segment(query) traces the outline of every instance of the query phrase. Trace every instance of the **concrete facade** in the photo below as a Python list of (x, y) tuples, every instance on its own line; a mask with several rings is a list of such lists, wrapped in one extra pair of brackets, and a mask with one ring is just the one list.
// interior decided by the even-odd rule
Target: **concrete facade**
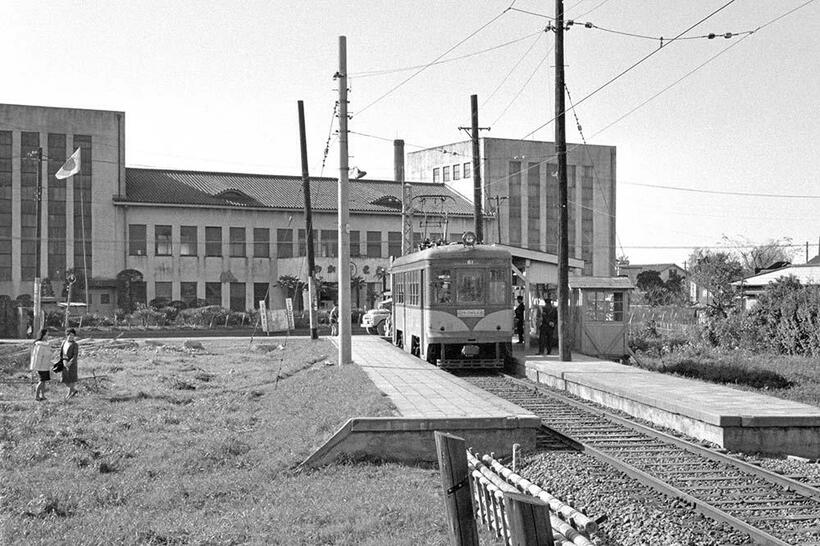
[[(557, 182), (554, 173), (557, 168), (554, 143), (493, 138), (480, 138), (480, 144), (483, 205), (485, 211), (493, 212), (498, 204), (501, 213), (486, 222), (484, 230), (485, 242), (494, 242), (556, 254), (558, 241)], [(616, 162), (616, 148), (611, 146), (568, 144), (567, 161), (570, 214), (569, 222), (570, 256), (585, 261), (583, 274), (589, 276), (609, 276), (615, 274)], [(472, 173), (465, 177), (465, 166), (471, 169), (472, 149), (470, 140), (407, 153), (407, 175), (412, 180), (443, 182), (470, 200), (473, 196)]]
[[(31, 294), (33, 290), (33, 266), (27, 268), (25, 275), (22, 267), (32, 259), (27, 245), (33, 245), (34, 224), (26, 217), (31, 216), (34, 198), (27, 176), (33, 181), (36, 170), (35, 162), (24, 157), (35, 141), (43, 150), (42, 181), (41, 241), (39, 248), (41, 258), (40, 277), (51, 279), (55, 294), (63, 287), (61, 281), (66, 269), (83, 268), (82, 233), (81, 222), (89, 222), (85, 232), (94, 235), (86, 240), (86, 261), (91, 277), (113, 277), (118, 271), (118, 245), (109, 235), (117, 229), (118, 219), (112, 204), (112, 197), (122, 192), (125, 181), (125, 147), (124, 138), (125, 116), (122, 112), (0, 104), (0, 138), (10, 138), (10, 158), (0, 144), (0, 200), (10, 195), (10, 209), (0, 208), (0, 260), (9, 265), (8, 275), (0, 274), (0, 292), (13, 298), (21, 294)], [(83, 145), (87, 146), (81, 160), (83, 167), (79, 175), (60, 182), (52, 175), (74, 151)], [(79, 210), (81, 177), (89, 177), (82, 198), (86, 203), (85, 210)], [(90, 210), (90, 218), (81, 213)], [(30, 145), (24, 147), (24, 138)]]

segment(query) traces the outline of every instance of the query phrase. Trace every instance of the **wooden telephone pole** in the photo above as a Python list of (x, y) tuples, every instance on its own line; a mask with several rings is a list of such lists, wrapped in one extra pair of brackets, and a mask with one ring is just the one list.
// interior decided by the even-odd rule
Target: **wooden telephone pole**
[(346, 36), (339, 36), (339, 67), (337, 75), (339, 82), (339, 133), (340, 155), (340, 173), (338, 185), (338, 244), (339, 248), (337, 269), (338, 289), (338, 322), (339, 326), (338, 361), (339, 365), (349, 364), (352, 360), (351, 353), (351, 308), (349, 214), (349, 175), (348, 152), (347, 75)]
[(569, 344), (569, 319), (568, 252), (568, 193), (565, 118), (565, 99), (563, 34), (564, 26), (563, 0), (556, 0), (555, 31), (555, 111), (556, 115), (555, 136), (555, 150), (558, 162), (559, 206), (559, 226), (558, 279), (558, 348), (560, 361), (571, 361), (571, 348)]
[(306, 138), (304, 108), (303, 101), (298, 100), (298, 111), (303, 188), (305, 213), (308, 274), (309, 314), (310, 334), (312, 339), (318, 339), (318, 331), (317, 314), (318, 310), (315, 277), (315, 265), (313, 239), (311, 200)]

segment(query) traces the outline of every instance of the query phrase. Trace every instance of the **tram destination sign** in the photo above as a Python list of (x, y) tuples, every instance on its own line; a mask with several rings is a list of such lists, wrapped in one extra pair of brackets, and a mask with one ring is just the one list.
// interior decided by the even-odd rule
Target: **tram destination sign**
[(462, 318), (481, 318), (485, 316), (485, 309), (457, 309), (457, 317)]

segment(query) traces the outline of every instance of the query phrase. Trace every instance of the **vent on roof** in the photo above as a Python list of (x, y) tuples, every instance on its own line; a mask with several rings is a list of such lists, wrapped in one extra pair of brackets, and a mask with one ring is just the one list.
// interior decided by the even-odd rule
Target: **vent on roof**
[(402, 206), (401, 200), (397, 197), (390, 195), (384, 195), (370, 202), (370, 204), (384, 207), (397, 210), (401, 210)]
[(223, 199), (227, 201), (245, 203), (255, 202), (256, 200), (243, 192), (239, 190), (235, 189), (228, 189), (218, 193), (215, 197)]

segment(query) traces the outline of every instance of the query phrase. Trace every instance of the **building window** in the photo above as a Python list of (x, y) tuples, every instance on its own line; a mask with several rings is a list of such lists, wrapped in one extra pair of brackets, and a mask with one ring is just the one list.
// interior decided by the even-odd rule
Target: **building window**
[(253, 228), (253, 235), (254, 240), (253, 245), (253, 256), (260, 258), (270, 258), (270, 233), (268, 228)]
[(508, 230), (509, 244), (515, 246), (520, 246), (522, 242), (522, 220), (521, 216), (522, 210), (521, 161), (510, 161), (508, 166), (509, 172), (508, 180), (509, 190), (508, 221)]
[(222, 227), (205, 227), (205, 255), (208, 257), (222, 257)]
[(586, 317), (588, 321), (622, 322), (624, 315), (624, 306), (623, 293), (619, 292), (597, 291), (585, 291), (585, 302)]
[(180, 256), (197, 256), (197, 226), (180, 226)]
[(216, 305), (221, 306), (221, 282), (205, 282), (205, 299), (208, 305)]
[(437, 183), (439, 182), (439, 178), (440, 170), (439, 168), (434, 168), (432, 172), (433, 174), (433, 183)]
[(196, 305), (197, 297), (197, 281), (191, 282), (180, 282), (180, 299), (189, 307)]
[(360, 231), (350, 231), (350, 253), (351, 257), (361, 257)]
[(382, 258), (381, 237), (381, 232), (377, 231), (367, 231), (367, 257), (376, 258)]
[[(57, 180), (54, 175), (66, 160), (67, 139), (65, 134), (57, 134), (49, 133), (47, 139), (47, 158), (48, 187), (47, 198), (48, 204), (47, 227), (48, 241), (47, 245), (48, 261), (48, 276), (53, 279), (59, 276), (66, 268), (66, 247), (67, 231), (66, 212), (67, 208), (66, 195), (66, 180)], [(4, 235), (0, 233), (0, 239)]]
[[(305, 229), (298, 229), (298, 248), (299, 256), (306, 256), (306, 249), (307, 241), (305, 237)], [(318, 237), (317, 230), (312, 230), (312, 238), (313, 242), (314, 254), (315, 255), (316, 248), (316, 244)]]
[(466, 162), (464, 163), (463, 164), (463, 178), (467, 179), (471, 177), (471, 164), (470, 162)]
[(259, 301), (264, 301), (269, 308), (269, 283), (254, 283), (253, 287), (254, 293), (254, 299), (253, 303), (254, 309), (259, 309)]
[[(92, 197), (94, 193), (92, 186), (92, 168), (95, 162), (92, 156), (92, 135), (73, 135), (73, 149), (80, 148), (82, 157), (80, 172), (74, 175), (72, 182), (74, 189), (74, 269), (87, 266), (86, 278), (94, 277), (91, 270), (93, 262), (92, 249)], [(81, 244), (84, 240), (87, 244)]]
[(325, 257), (338, 257), (338, 231), (334, 230), (321, 230), (320, 256)]
[(584, 261), (584, 275), (594, 275), (593, 258), (594, 224), (593, 218), (594, 178), (594, 168), (590, 166), (584, 166), (582, 171), (581, 190), (582, 196), (581, 200), (582, 208), (581, 215), (582, 219), (581, 226), (582, 258)]
[(12, 254), (11, 250), (12, 204), (12, 131), (0, 131), (0, 281), (10, 281), (12, 277)]
[(146, 225), (142, 224), (129, 224), (129, 256), (145, 256), (147, 252), (147, 244)]
[(246, 250), (245, 227), (231, 227), (229, 230), (229, 239), (230, 257), (246, 257)]
[(443, 182), (449, 182), (450, 180), (450, 167), (445, 165), (442, 169), (442, 176)]
[(452, 166), (452, 177), (454, 181), (456, 180), (460, 180), (460, 164), (456, 164)]
[(172, 301), (172, 282), (159, 282), (158, 280), (155, 284), (155, 302), (158, 304), (166, 304)]
[(101, 295), (100, 293), (100, 304), (106, 305), (110, 304), (110, 294), (106, 293), (102, 293)]
[(171, 241), (172, 237), (172, 229), (170, 225), (155, 225), (155, 256), (172, 256), (172, 245)]
[(388, 256), (393, 257), (400, 257), (402, 254), (402, 232), (394, 232), (390, 231), (392, 232), (388, 232)]
[[(37, 250), (36, 228), (37, 208), (36, 191), (38, 176), (38, 161), (36, 155), (40, 144), (39, 133), (35, 132), (22, 132), (20, 143), (20, 234), (21, 276), (24, 281), (32, 280), (40, 272), (35, 272), (35, 265)], [(80, 259), (75, 261), (78, 267), (82, 267), (83, 262), (81, 253)], [(82, 236), (77, 236), (77, 247), (81, 247)]]
[(529, 162), (527, 171), (528, 211), (527, 247), (534, 250), (540, 250), (540, 237), (541, 233), (540, 226), (540, 220), (541, 216), (540, 211), (541, 198), (540, 163), (534, 162)]
[(246, 310), (245, 303), (245, 283), (233, 282), (230, 285), (230, 311), (243, 312)]
[(293, 257), (293, 229), (277, 229), (277, 254), (278, 258), (288, 258)]

